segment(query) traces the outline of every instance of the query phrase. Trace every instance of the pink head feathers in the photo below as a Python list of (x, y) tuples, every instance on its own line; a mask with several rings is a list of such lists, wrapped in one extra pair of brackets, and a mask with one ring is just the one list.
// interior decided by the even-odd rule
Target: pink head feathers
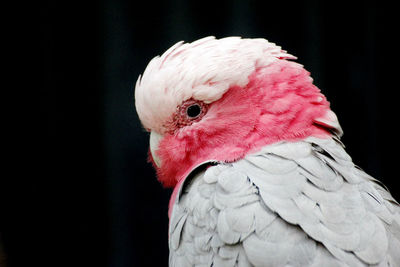
[(330, 136), (330, 129), (340, 133), (340, 127), (334, 114), (329, 108), (329, 104), (318, 88), (313, 84), (308, 72), (301, 65), (290, 60), (295, 58), (284, 51), (278, 46), (263, 39), (243, 39), (236, 37), (218, 39), (209, 37), (187, 44), (179, 42), (159, 57), (154, 58), (147, 67), (143, 75), (137, 81), (135, 95), (137, 112), (145, 128), (157, 135), (152, 137), (153, 143), (151, 152), (156, 161), (159, 180), (166, 186), (174, 186), (179, 182), (195, 167), (205, 162), (212, 161), (228, 162), (237, 160), (274, 142), (298, 140), (310, 136)]

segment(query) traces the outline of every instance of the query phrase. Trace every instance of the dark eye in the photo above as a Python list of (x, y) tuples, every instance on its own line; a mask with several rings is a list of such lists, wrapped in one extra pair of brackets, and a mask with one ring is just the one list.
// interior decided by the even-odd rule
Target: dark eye
[(171, 132), (173, 132), (177, 129), (192, 125), (192, 124), (200, 121), (204, 117), (208, 110), (208, 104), (198, 100), (192, 99), (188, 99), (177, 107), (177, 111), (173, 114), (171, 126)]
[(200, 115), (202, 110), (200, 105), (196, 103), (194, 104), (193, 104), (187, 107), (186, 112), (187, 116), (190, 118), (196, 118)]

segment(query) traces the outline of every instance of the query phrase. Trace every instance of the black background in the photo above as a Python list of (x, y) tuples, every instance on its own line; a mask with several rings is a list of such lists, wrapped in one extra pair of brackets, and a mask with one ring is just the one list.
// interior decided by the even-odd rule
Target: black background
[(400, 188), (395, 184), (398, 178), (398, 95), (398, 63), (395, 59), (398, 49), (397, 6), (390, 6), (381, 1), (348, 2), (328, 1), (187, 1), (181, 0), (149, 1), (104, 0), (100, 1), (54, 1), (43, 4), (23, 22), (24, 34), (14, 30), (14, 35), (22, 35), (19, 45), (30, 60), (14, 61), (18, 68), (27, 71), (29, 75), (18, 75), (13, 82), (24, 87), (12, 112), (29, 103), (29, 109), (16, 119), (12, 119), (7, 129), (19, 126), (17, 140), (7, 141), (13, 147), (7, 157), (13, 161), (12, 174), (7, 176), (6, 185), (2, 187), (1, 238), (9, 266), (167, 266), (168, 259), (167, 234), (167, 207), (170, 191), (163, 189), (156, 179), (151, 165), (147, 163), (148, 136), (142, 129), (134, 108), (134, 86), (137, 78), (152, 57), (162, 53), (177, 41), (184, 40), (190, 42), (205, 36), (213, 35), (219, 38), (228, 36), (261, 37), (278, 44), (295, 56), (312, 73), (315, 83), (330, 100), (332, 108), (338, 116), (345, 133), (343, 141), (356, 164), (385, 183), (396, 198), (400, 199)]

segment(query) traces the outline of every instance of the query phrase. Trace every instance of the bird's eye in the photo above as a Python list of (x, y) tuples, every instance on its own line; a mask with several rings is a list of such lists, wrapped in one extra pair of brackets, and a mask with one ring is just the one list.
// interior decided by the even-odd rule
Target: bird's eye
[(192, 119), (194, 119), (198, 117), (201, 114), (202, 110), (201, 106), (197, 103), (196, 103), (187, 107), (186, 112), (187, 116)]
[(176, 111), (173, 115), (171, 124), (170, 126), (172, 134), (176, 129), (191, 125), (196, 122), (198, 122), (204, 117), (208, 110), (208, 104), (198, 100), (193, 99), (189, 99), (178, 106)]

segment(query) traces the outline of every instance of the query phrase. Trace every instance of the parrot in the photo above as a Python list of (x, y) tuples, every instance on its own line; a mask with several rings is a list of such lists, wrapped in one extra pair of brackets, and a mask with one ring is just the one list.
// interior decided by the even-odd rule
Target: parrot
[(149, 133), (149, 161), (153, 163), (157, 178), (164, 187), (173, 189), (168, 208), (169, 223), (168, 227), (169, 265), (175, 267), (196, 266), (220, 267), (229, 266), (400, 266), (400, 206), (382, 183), (354, 164), (341, 140), (343, 131), (328, 101), (303, 65), (296, 62), (297, 58), (275, 44), (263, 38), (224, 37), (219, 39), (210, 36), (189, 43), (181, 41), (150, 61), (136, 82), (134, 96), (135, 106), (143, 129)]

